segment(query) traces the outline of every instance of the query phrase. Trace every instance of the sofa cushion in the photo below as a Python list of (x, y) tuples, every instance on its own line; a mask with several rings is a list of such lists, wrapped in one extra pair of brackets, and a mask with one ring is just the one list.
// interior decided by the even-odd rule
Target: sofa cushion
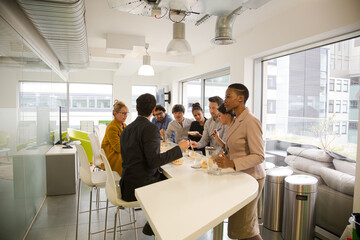
[(286, 151), (292, 155), (294, 155), (299, 156), (313, 160), (323, 162), (332, 162), (333, 159), (334, 158), (329, 155), (322, 149), (311, 148), (293, 147), (289, 147)]
[(297, 169), (313, 174), (320, 176), (320, 169), (323, 167), (334, 168), (332, 162), (322, 162), (311, 160), (303, 157), (292, 155), (290, 155), (286, 157), (284, 161), (290, 166)]
[(333, 162), (335, 169), (341, 172), (349, 174), (353, 176), (355, 176), (356, 164), (357, 163), (353, 163), (346, 161), (335, 159), (333, 159)]
[(326, 184), (331, 188), (340, 192), (353, 196), (354, 192), (355, 178), (355, 176), (352, 176), (346, 173), (340, 172), (336, 170), (327, 168), (321, 168), (320, 171), (320, 175), (323, 179)]

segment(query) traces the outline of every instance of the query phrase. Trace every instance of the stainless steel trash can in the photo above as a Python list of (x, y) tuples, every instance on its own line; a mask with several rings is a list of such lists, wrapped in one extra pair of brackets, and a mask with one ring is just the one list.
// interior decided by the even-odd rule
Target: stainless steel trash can
[(274, 168), (267, 170), (265, 183), (264, 190), (264, 201), (263, 226), (273, 231), (281, 231), (282, 224), (283, 208), (284, 179), (289, 176), (294, 172), (292, 170), (284, 167), (277, 167), (279, 168)]
[[(264, 193), (264, 188), (263, 188), (258, 201), (257, 208), (258, 218), (261, 219), (262, 219), (263, 215), (263, 205), (264, 195), (263, 191)], [(261, 163), (263, 164), (265, 171), (266, 171), (275, 167), (275, 164), (274, 164), (270, 162), (265, 162)]]
[(314, 239), (315, 218), (315, 205), (317, 194), (317, 186), (318, 180), (314, 177), (306, 175), (293, 175), (285, 178), (284, 204), (283, 223), (282, 229), (283, 227), (282, 235), (283, 239), (288, 240), (303, 240)]

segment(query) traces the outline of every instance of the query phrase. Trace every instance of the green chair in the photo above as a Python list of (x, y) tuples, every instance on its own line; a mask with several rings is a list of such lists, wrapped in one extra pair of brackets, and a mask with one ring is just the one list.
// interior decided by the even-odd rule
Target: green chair
[(88, 135), (90, 133), (74, 129), (69, 128), (68, 127), (67, 132), (70, 138), (70, 140), (75, 141), (80, 141), (82, 146), (83, 147), (85, 151), (89, 162), (92, 163), (93, 155), (93, 153), (90, 141)]

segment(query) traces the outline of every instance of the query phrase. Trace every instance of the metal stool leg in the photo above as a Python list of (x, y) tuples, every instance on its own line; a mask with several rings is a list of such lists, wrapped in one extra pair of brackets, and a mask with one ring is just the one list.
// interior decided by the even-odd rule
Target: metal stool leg
[(76, 237), (75, 239), (77, 240), (78, 238), (78, 232), (79, 216), (79, 211), (80, 207), (79, 206), (81, 191), (81, 181), (82, 180), (78, 179), (78, 191), (77, 206), (77, 212), (76, 227)]
[(90, 240), (91, 236), (91, 222), (92, 206), (92, 195), (93, 187), (90, 187), (90, 200), (89, 215), (89, 221), (88, 236), (88, 240)]
[(107, 225), (108, 211), (108, 206), (109, 202), (107, 199), (106, 204), (106, 208), (105, 223), (105, 227), (104, 236), (104, 240), (106, 240), (107, 234)]
[[(114, 223), (114, 235), (113, 239), (115, 240), (116, 238), (116, 224), (117, 218), (116, 220), (117, 216), (119, 209), (119, 208), (118, 206), (115, 212)], [(120, 225), (121, 227), (121, 224)]]
[(135, 240), (137, 240), (137, 236), (136, 221), (136, 217), (134, 208), (132, 208), (133, 218), (133, 224), (134, 228)]
[(99, 212), (100, 204), (100, 188), (96, 187), (96, 207)]

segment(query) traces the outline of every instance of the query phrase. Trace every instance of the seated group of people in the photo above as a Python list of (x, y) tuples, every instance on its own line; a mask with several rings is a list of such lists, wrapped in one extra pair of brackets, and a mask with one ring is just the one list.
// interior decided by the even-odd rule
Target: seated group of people
[[(134, 189), (167, 179), (159, 170), (160, 166), (164, 165), (182, 157), (184, 152), (190, 147), (201, 150), (208, 146), (224, 150), (217, 159), (218, 167), (223, 168), (232, 168), (236, 171), (240, 171), (251, 175), (258, 181), (259, 189), (257, 197), (245, 207), (229, 218), (228, 231), (229, 238), (248, 239), (261, 239), (257, 222), (257, 202), (264, 182), (265, 172), (261, 164), (264, 160), (264, 149), (262, 137), (261, 122), (251, 114), (245, 104), (249, 96), (248, 89), (242, 84), (235, 83), (230, 85), (226, 91), (225, 104), (219, 96), (209, 97), (209, 110), (212, 118), (205, 119), (204, 112), (199, 103), (193, 104), (192, 111), (195, 121), (184, 117), (185, 109), (183, 105), (179, 104), (174, 105), (172, 109), (174, 120), (166, 112), (164, 107), (156, 104), (156, 98), (150, 94), (143, 94), (136, 99), (136, 107), (138, 114), (136, 120), (126, 126), (125, 121), (129, 110), (123, 102), (115, 101), (113, 112), (114, 119), (108, 126), (101, 146), (104, 150), (113, 170), (118, 172), (121, 176), (120, 185), (122, 199), (126, 201), (136, 201)], [(174, 141), (177, 145), (166, 152), (160, 153), (160, 139)], [(147, 235), (154, 235), (151, 228), (147, 222), (143, 229), (143, 233)], [(199, 133), (189, 135), (190, 131)]]
[(190, 143), (194, 150), (201, 150), (205, 155), (205, 146), (211, 146), (216, 148), (220, 148), (224, 146), (225, 136), (226, 130), (231, 123), (234, 117), (233, 111), (226, 111), (223, 101), (223, 99), (218, 96), (209, 97), (209, 109), (211, 116), (210, 120), (204, 116), (204, 112), (199, 103), (194, 103), (192, 106), (192, 113), (195, 119), (195, 120), (184, 117), (185, 109), (183, 105), (179, 104), (174, 105), (172, 109), (172, 113), (175, 119), (174, 121), (166, 112), (165, 108), (159, 104), (155, 108), (154, 117), (151, 122), (159, 127), (161, 138), (165, 140), (170, 140), (176, 143), (182, 140), (190, 140)]

